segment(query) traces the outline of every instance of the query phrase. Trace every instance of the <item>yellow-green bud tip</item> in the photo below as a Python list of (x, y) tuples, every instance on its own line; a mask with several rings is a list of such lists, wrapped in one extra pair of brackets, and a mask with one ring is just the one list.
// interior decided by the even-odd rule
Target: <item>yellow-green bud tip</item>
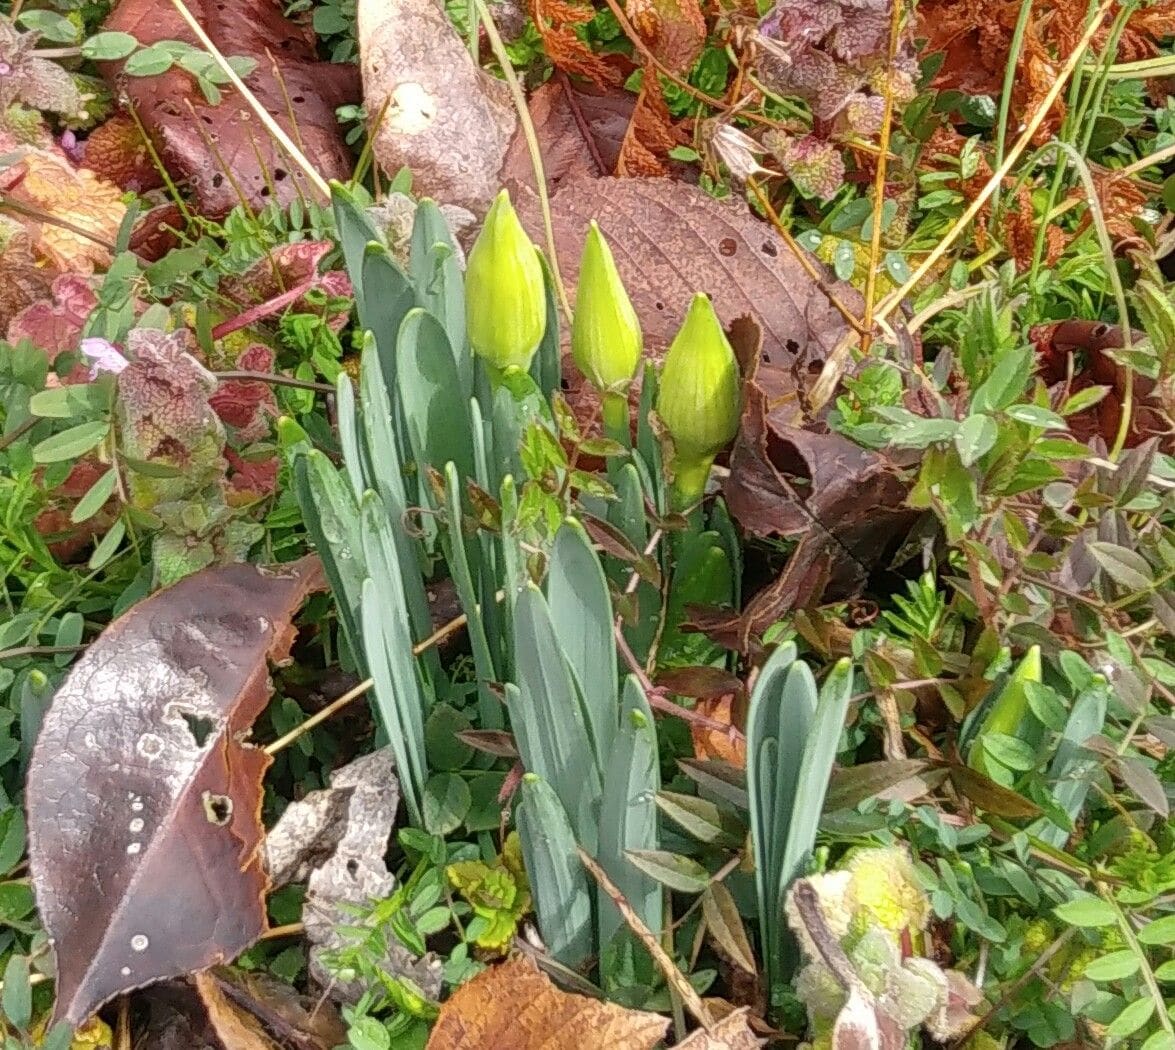
[(536, 250), (513, 209), (507, 190), (499, 193), (486, 217), (481, 231), (468, 257), (466, 272), (466, 299), (467, 333), (472, 349), (495, 368), (503, 369), (512, 366), (526, 369), (545, 332), (546, 324), (546, 300), (543, 270)]
[(574, 360), (582, 373), (600, 392), (620, 389), (631, 380), (641, 355), (642, 335), (639, 320), (624, 287), (609, 247), (596, 222), (592, 220), (585, 242), (579, 270), (576, 305), (571, 332), (571, 349)]
[(733, 438), (738, 428), (740, 409), (740, 381), (737, 360), (708, 297), (698, 293), (692, 300), (684, 323), (667, 351), (662, 368), (656, 408), (674, 442), (677, 458), (683, 462), (709, 460)]

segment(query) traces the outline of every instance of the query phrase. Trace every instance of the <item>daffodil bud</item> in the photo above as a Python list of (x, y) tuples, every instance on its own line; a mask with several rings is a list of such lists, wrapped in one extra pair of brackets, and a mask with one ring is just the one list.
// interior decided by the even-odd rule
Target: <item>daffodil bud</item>
[(624, 287), (609, 247), (596, 222), (592, 220), (582, 254), (578, 280), (576, 304), (571, 333), (571, 349), (574, 360), (582, 373), (600, 392), (621, 391), (631, 380), (641, 355), (642, 335), (639, 320)]
[(466, 299), (467, 333), (472, 349), (497, 370), (515, 366), (526, 370), (544, 334), (546, 326), (546, 300), (543, 270), (535, 247), (523, 228), (513, 208), (507, 191), (503, 190), (494, 201), (468, 259), (466, 271)]
[(737, 361), (708, 297), (698, 293), (692, 301), (684, 323), (667, 351), (661, 372), (656, 409), (674, 443), (674, 496), (678, 507), (686, 506), (701, 497), (713, 458), (734, 436), (738, 428), (740, 409), (740, 379)]

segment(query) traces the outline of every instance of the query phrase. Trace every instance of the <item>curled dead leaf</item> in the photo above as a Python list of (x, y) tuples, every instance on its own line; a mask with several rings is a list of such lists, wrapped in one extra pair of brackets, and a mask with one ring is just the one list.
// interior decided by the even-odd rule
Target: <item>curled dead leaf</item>
[(711, 1030), (699, 1029), (674, 1046), (673, 1050), (754, 1050), (763, 1045), (763, 1041), (756, 1036), (750, 1026), (750, 1014), (747, 1008), (741, 1008), (730, 1013), (717, 1022)]
[(153, 595), (112, 623), (74, 666), (47, 711), (30, 763), (27, 787), (30, 869), (40, 913), (57, 955), (57, 1018), (78, 1026), (112, 996), (169, 976), (189, 973), (231, 959), (264, 931), (266, 876), (262, 866), (261, 783), (270, 758), (245, 740), (270, 694), (267, 659), (284, 660), (295, 635), (290, 620), (308, 593), (325, 585), (318, 559), (312, 557), (270, 569), (238, 564), (207, 569)]
[[(275, 887), (293, 881), (308, 882), (302, 917), (310, 947), (310, 975), (337, 999), (357, 1002), (367, 988), (363, 981), (341, 982), (329, 972), (323, 957), (353, 942), (344, 929), (361, 924), (356, 912), (370, 901), (389, 898), (397, 883), (384, 860), (400, 797), (393, 752), (388, 746), (364, 756), (331, 774), (331, 787), (311, 793), (290, 805), (267, 837), (265, 847), (267, 867)], [(420, 959), (392, 939), (379, 966), (387, 974), (406, 977), (429, 998), (439, 998), (441, 987), (441, 964), (432, 952)]]
[(811, 419), (802, 428), (791, 423), (797, 403), (803, 411), (808, 363), (817, 360), (798, 351), (773, 357), (767, 349), (746, 351), (756, 345), (744, 337), (737, 340), (744, 366), (742, 419), (723, 490), (732, 515), (750, 535), (798, 538), (799, 542), (780, 576), (749, 603), (742, 620), (742, 643), (788, 611), (817, 601), (829, 589), (841, 596), (852, 593), (887, 554), (891, 554), (918, 516), (906, 506), (907, 484), (899, 474), (897, 465), (880, 453), (865, 449)]

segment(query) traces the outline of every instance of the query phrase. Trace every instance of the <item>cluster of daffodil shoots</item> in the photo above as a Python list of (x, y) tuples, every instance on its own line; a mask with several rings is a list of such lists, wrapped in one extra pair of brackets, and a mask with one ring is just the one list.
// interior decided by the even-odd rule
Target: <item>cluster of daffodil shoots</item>
[[(664, 357), (655, 409), (674, 445), (672, 499), (675, 509), (690, 507), (701, 498), (716, 454), (733, 439), (738, 427), (740, 404), (738, 361), (707, 295), (698, 293), (691, 303), (683, 324)], [(546, 329), (545, 278), (538, 251), (523, 228), (505, 190), (494, 201), (468, 260), (466, 275), (467, 332), (472, 349), (495, 370), (527, 369)], [(605, 430), (612, 438), (628, 444), (628, 390), (642, 357), (643, 341), (639, 318), (624, 287), (607, 241), (593, 220), (583, 248), (571, 335), (572, 356), (580, 370), (601, 394)]]

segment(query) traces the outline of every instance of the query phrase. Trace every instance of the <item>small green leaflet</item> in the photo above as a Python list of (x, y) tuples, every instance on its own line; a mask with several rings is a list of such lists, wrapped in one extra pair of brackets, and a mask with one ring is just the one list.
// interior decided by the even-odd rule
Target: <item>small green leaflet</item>
[(51, 463), (74, 459), (91, 450), (107, 437), (110, 432), (110, 425), (108, 421), (103, 420), (81, 424), (51, 436), (38, 443), (33, 449), (33, 459), (39, 463)]
[(1058, 906), (1054, 911), (1058, 918), (1070, 925), (1080, 927), (1103, 927), (1115, 925), (1117, 921), (1117, 911), (1110, 903), (1092, 895), (1083, 895), (1073, 900), (1068, 901)]
[(966, 467), (970, 467), (992, 448), (998, 438), (998, 426), (992, 417), (982, 414), (976, 414), (970, 416), (961, 423), (954, 436), (955, 445), (962, 463)]
[(117, 470), (112, 467), (99, 477), (71, 511), (70, 521), (76, 524), (87, 520), (100, 510), (105, 504), (113, 492), (117, 478)]

